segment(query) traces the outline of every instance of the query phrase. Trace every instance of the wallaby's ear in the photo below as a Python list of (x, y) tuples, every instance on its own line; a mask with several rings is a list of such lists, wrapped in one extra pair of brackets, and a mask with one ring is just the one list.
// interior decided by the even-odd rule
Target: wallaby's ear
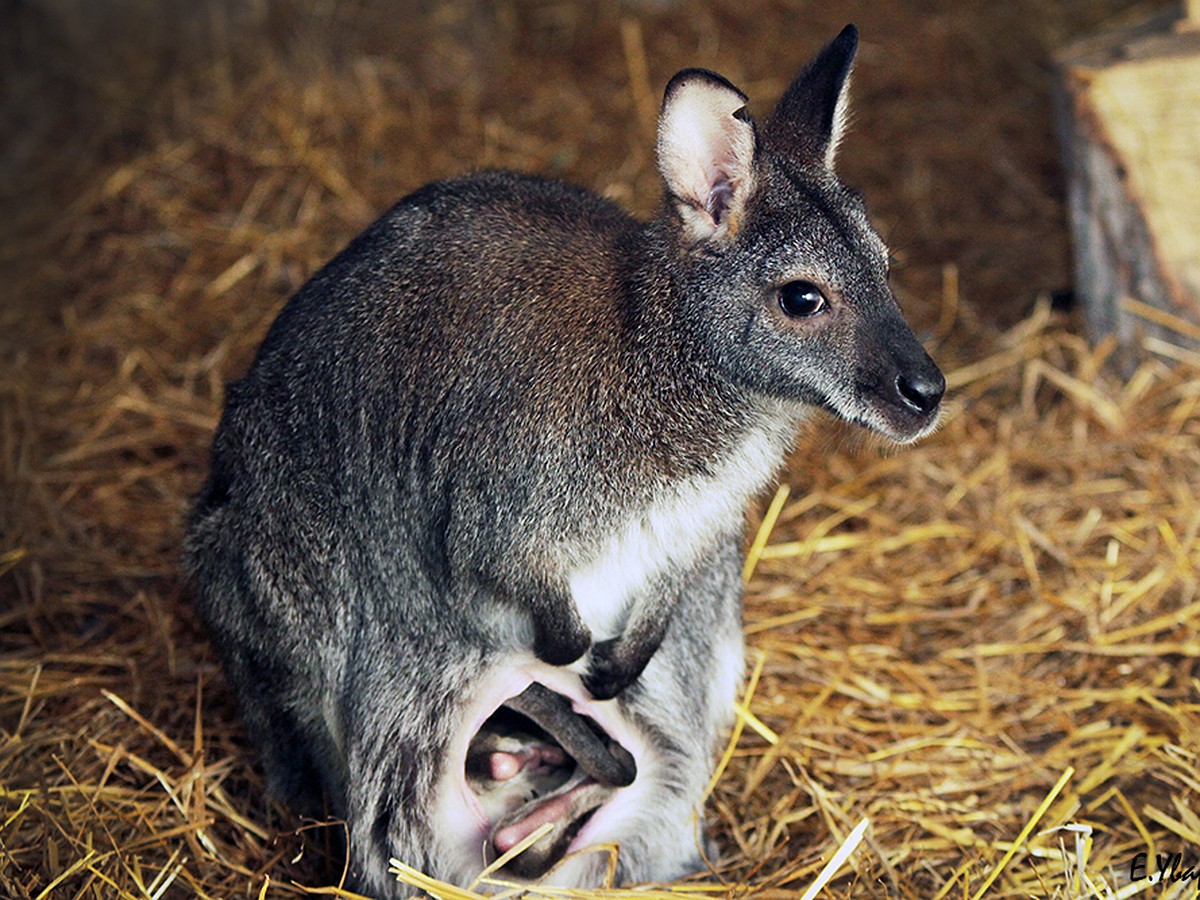
[(766, 125), (767, 146), (778, 152), (790, 153), (806, 162), (821, 163), (832, 169), (837, 150), (847, 119), (849, 78), (858, 40), (857, 28), (848, 24), (843, 30), (794, 81), (781, 98)]
[(658, 163), (669, 193), (682, 221), (685, 235), (691, 243), (736, 232), (738, 216), (753, 186), (753, 167), (756, 144), (755, 126), (745, 111), (746, 96), (723, 77), (703, 69), (686, 69), (675, 75), (667, 86), (660, 115), (657, 148)]

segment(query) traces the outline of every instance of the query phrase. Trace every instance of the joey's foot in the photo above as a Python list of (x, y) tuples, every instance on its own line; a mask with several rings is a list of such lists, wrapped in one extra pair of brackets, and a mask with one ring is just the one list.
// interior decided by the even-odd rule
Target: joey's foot
[(541, 771), (567, 765), (568, 757), (560, 747), (531, 740), (528, 745), (511, 752), (504, 750), (494, 750), (486, 754), (485, 772), (494, 781), (509, 781), (526, 770)]
[(600, 700), (612, 699), (638, 679), (644, 666), (631, 663), (621, 652), (620, 638), (613, 638), (596, 643), (593, 647), (589, 658), (588, 671), (582, 677), (583, 684), (595, 699)]

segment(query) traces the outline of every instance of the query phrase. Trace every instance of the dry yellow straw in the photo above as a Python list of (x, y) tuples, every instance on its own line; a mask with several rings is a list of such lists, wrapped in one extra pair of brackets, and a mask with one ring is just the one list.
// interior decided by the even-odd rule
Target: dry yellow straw
[(554, 823), (547, 822), (532, 832), (485, 868), (473, 882), (469, 888), (464, 889), (433, 878), (406, 864), (395, 858), (389, 860), (389, 872), (396, 876), (398, 880), (443, 900), (477, 900), (485, 895), (478, 893), (475, 889), (478, 884), (500, 869), (555, 828)]
[(495, 872), (503, 868), (509, 862), (543, 837), (555, 827), (553, 822), (545, 822), (524, 838), (496, 859), (481, 872), (470, 885), (469, 889), (474, 890), (480, 882), (488, 878)]
[(393, 857), (389, 862), (389, 873), (395, 875), (398, 880), (441, 900), (480, 900), (484, 895), (446, 883), (427, 875)]
[(1186, 337), (1200, 341), (1200, 326), (1186, 319), (1129, 297), (1125, 297), (1120, 302), (1121, 310), (1155, 323)]
[(0, 553), (0, 576), (4, 575), (26, 557), (27, 551), (23, 548), (16, 548), (12, 550)]
[(972, 866), (972, 859), (968, 859), (961, 864), (933, 897), (931, 900), (943, 900), (958, 881), (967, 871)]
[(753, 573), (790, 492), (789, 485), (782, 484), (778, 489), (764, 516), (763, 520), (747, 553), (742, 575), (744, 583), (749, 581)]
[[(730, 738), (725, 751), (722, 756), (703, 795), (703, 801), (707, 800), (722, 776), (732, 757), (738, 743), (746, 721), (746, 717), (740, 716), (735, 721)], [(765, 661), (765, 655), (760, 651), (757, 656), (741, 705), (748, 711), (750, 702), (756, 689)]]
[(1063, 773), (1050, 791), (1040, 804), (1008, 850), (972, 897), (971, 900), (980, 900), (1026, 840), (1042, 817), (1073, 775), (1075, 770), (1069, 766)]
[(818, 893), (836, 874), (839, 869), (856, 849), (861, 842), (869, 825), (869, 820), (864, 818), (849, 834), (833, 856), (819, 873), (814, 881), (804, 893), (799, 900), (814, 900)]

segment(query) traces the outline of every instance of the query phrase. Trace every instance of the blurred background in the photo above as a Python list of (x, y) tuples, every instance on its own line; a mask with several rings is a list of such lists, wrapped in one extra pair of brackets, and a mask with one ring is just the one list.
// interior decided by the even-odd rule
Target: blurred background
[[(390, 202), (425, 181), (480, 167), (515, 167), (578, 180), (644, 213), (656, 209), (658, 185), (652, 159), (653, 121), (662, 86), (679, 67), (698, 64), (722, 72), (750, 94), (760, 115), (817, 48), (852, 20), (863, 33), (853, 92), (854, 128), (840, 165), (844, 179), (865, 191), (882, 232), (901, 258), (900, 281), (918, 317), (940, 290), (942, 265), (954, 263), (967, 304), (990, 322), (1012, 322), (1042, 293), (1069, 288), (1069, 266), (1059, 152), (1052, 131), (1050, 54), (1078, 34), (1164, 6), (1116, 0), (894, 3), (450, 2), (300, 0), (16, 0), (3, 5), (3, 82), (6, 257), (45, 286), (44, 263), (73, 213), (90, 201), (124, 205), (131, 216), (148, 212), (136, 199), (174, 194), (178, 202), (154, 213), (152, 258), (174, 276), (197, 250), (187, 221), (168, 218), (200, 192), (229, 219), (248, 210), (258, 226), (294, 224), (298, 201), (323, 220), (321, 248), (279, 245), (280, 265), (262, 264), (238, 292), (273, 284), (294, 289), (298, 277)], [(282, 272), (300, 258), (301, 272)]]

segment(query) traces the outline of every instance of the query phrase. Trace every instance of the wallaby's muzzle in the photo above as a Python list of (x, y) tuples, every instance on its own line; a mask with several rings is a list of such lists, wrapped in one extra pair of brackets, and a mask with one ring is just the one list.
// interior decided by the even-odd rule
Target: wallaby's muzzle
[(858, 382), (861, 393), (860, 400), (865, 408), (860, 420), (864, 424), (900, 443), (908, 443), (923, 437), (936, 427), (946, 384), (943, 374), (919, 343), (906, 324), (902, 323), (889, 330), (888, 339), (862, 351)]
[(920, 373), (915, 376), (903, 373), (897, 375), (895, 383), (897, 392), (906, 406), (918, 415), (927, 416), (937, 411), (945, 388), (945, 381), (939, 370), (933, 369), (935, 377), (928, 373)]

